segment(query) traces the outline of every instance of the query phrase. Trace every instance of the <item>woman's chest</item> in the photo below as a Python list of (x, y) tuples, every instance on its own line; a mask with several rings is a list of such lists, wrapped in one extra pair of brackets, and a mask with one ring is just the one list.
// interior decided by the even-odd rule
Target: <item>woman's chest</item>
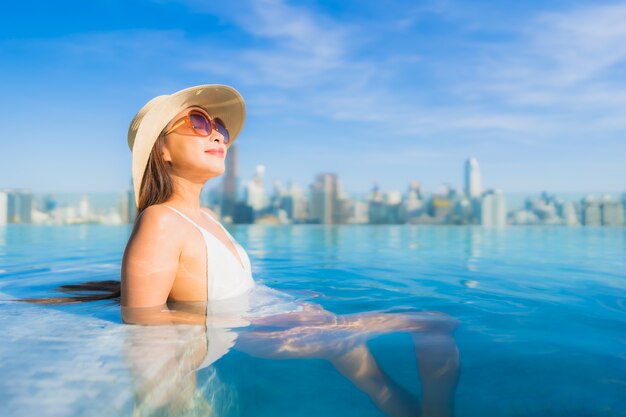
[(203, 236), (199, 233), (187, 233), (183, 240), (183, 247), (180, 255), (178, 268), (169, 298), (180, 301), (203, 301), (207, 300), (207, 253)]

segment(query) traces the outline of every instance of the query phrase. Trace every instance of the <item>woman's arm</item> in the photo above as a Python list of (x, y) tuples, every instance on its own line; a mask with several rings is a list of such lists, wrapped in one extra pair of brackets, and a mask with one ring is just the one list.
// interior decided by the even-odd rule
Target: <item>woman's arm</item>
[[(181, 236), (177, 231), (175, 214), (166, 208), (158, 206), (150, 206), (140, 213), (130, 237), (123, 256), (121, 272), (121, 295), (122, 317), (125, 322), (127, 318), (136, 323), (138, 318), (149, 318), (148, 321), (152, 321), (156, 311), (161, 311), (166, 302), (173, 285), (179, 265), (179, 258), (182, 251), (183, 241)], [(176, 317), (187, 322), (195, 320), (189, 317)]]
[(184, 311), (168, 310), (166, 305), (152, 307), (134, 307), (122, 306), (122, 316), (124, 323), (131, 324), (154, 325), (181, 324), (194, 324), (205, 325), (207, 322), (207, 316), (204, 314), (197, 314)]
[(130, 324), (153, 325), (184, 324), (196, 324), (219, 328), (230, 328), (246, 326), (251, 323), (239, 315), (221, 316), (208, 316), (204, 313), (199, 313), (177, 310), (171, 310), (165, 305), (162, 306), (135, 308), (122, 306), (122, 316), (125, 323)]

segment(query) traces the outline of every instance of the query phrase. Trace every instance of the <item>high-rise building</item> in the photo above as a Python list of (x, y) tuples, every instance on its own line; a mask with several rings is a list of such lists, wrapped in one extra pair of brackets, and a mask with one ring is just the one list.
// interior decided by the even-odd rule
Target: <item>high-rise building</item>
[(262, 212), (268, 205), (268, 198), (264, 186), (265, 167), (259, 164), (256, 168), (256, 172), (255, 176), (246, 186), (246, 196), (245, 200), (247, 205), (251, 206), (255, 212)]
[(91, 213), (89, 197), (87, 195), (83, 195), (79, 203), (79, 217), (83, 220), (89, 220)]
[(601, 202), (601, 219), (602, 225), (607, 226), (624, 226), (624, 208), (621, 202), (613, 198), (609, 195), (605, 195)]
[(301, 188), (297, 184), (289, 182), (288, 187), (288, 193), (292, 200), (293, 208), (291, 217), (294, 223), (305, 223), (309, 217), (308, 206), (308, 201)]
[(7, 223), (32, 223), (33, 198), (32, 193), (29, 191), (9, 191), (7, 194)]
[(388, 191), (385, 196), (386, 210), (386, 219), (385, 223), (390, 224), (397, 224), (404, 223), (405, 219), (403, 215), (402, 204), (402, 195), (400, 191)]
[(339, 183), (336, 174), (332, 173), (317, 174), (314, 183), (310, 186), (311, 194), (311, 219), (315, 222), (326, 224), (336, 224), (340, 223), (341, 212), (339, 202)]
[(474, 220), (474, 216), (471, 202), (469, 198), (464, 194), (460, 194), (455, 200), (453, 206), (451, 218), (451, 223), (456, 224), (472, 224)]
[(445, 223), (452, 212), (453, 208), (453, 204), (452, 193), (450, 184), (442, 184), (435, 195), (433, 195), (430, 201), (430, 212), (437, 223)]
[(481, 196), (482, 191), (481, 178), (480, 171), (478, 163), (476, 159), (471, 157), (466, 160), (465, 165), (465, 188), (464, 190), (467, 196), (471, 198), (477, 198)]
[(231, 219), (234, 218), (235, 206), (237, 201), (238, 179), (238, 149), (236, 144), (233, 144), (228, 150), (225, 165), (225, 171), (222, 184), (223, 184), (223, 192), (221, 208), (222, 216), (229, 216)]
[(384, 201), (383, 195), (381, 193), (378, 185), (374, 185), (370, 194), (368, 201), (368, 215), (367, 215), (369, 224), (385, 224), (387, 220), (387, 207)]
[(0, 226), (5, 225), (8, 223), (8, 193), (4, 191), (0, 191)]
[(364, 201), (357, 200), (353, 202), (351, 210), (351, 216), (349, 217), (347, 222), (352, 224), (363, 224), (368, 223), (369, 219), (368, 218), (368, 204)]
[(127, 191), (124, 192), (121, 198), (119, 211), (122, 223), (134, 223), (137, 213), (137, 208), (135, 203), (134, 192), (132, 181), (132, 177), (130, 181), (130, 186)]
[(481, 225), (488, 227), (502, 227), (506, 226), (506, 202), (502, 190), (497, 189), (493, 190), (489, 190), (483, 194), (481, 204)]
[(588, 226), (600, 226), (602, 222), (601, 210), (600, 205), (596, 198), (592, 195), (587, 195), (582, 201), (582, 221), (583, 225)]
[(402, 217), (407, 221), (416, 218), (425, 213), (425, 206), (424, 195), (419, 182), (415, 180), (411, 182), (403, 200), (403, 213)]
[(120, 197), (119, 204), (119, 210), (120, 218), (122, 223), (131, 223), (129, 220), (130, 216), (129, 215), (129, 206), (128, 202), (129, 194), (128, 192), (123, 192)]
[(561, 215), (563, 219), (564, 224), (568, 226), (574, 226), (579, 224), (578, 218), (576, 212), (574, 205), (571, 201), (567, 201), (562, 204), (561, 209)]

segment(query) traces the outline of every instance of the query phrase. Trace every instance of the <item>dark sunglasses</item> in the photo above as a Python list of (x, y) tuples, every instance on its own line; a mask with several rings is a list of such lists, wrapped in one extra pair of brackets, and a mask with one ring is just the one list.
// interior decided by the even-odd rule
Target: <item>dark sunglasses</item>
[(217, 118), (212, 119), (207, 117), (204, 113), (196, 110), (192, 110), (185, 116), (177, 120), (165, 133), (166, 135), (176, 130), (178, 134), (185, 135), (208, 137), (214, 129), (224, 137), (224, 144), (229, 145), (230, 140), (228, 131), (221, 120)]

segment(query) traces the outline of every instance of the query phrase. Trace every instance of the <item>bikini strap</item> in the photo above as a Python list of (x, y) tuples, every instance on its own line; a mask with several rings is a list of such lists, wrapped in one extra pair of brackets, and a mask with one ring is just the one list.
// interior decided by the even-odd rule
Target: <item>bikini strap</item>
[(204, 229), (191, 219), (187, 216), (178, 210), (168, 205), (164, 204), (163, 203), (164, 206), (169, 208), (174, 211), (187, 220), (191, 223), (198, 229), (202, 232), (206, 232), (206, 230)]
[(230, 236), (231, 240), (235, 240), (234, 239), (230, 233), (220, 222), (215, 219), (205, 211), (203, 210), (201, 210), (208, 218), (220, 226), (226, 233), (226, 234)]

